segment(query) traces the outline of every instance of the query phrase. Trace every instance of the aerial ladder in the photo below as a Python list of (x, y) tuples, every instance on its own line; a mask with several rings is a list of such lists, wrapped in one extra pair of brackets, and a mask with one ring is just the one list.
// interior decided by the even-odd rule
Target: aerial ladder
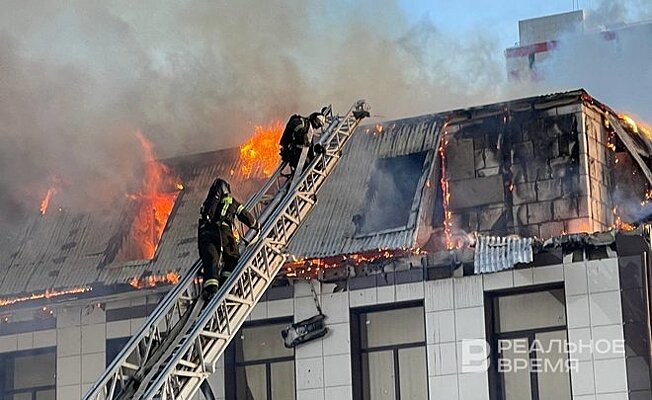
[(242, 240), (246, 245), (238, 264), (229, 278), (212, 299), (205, 303), (201, 298), (201, 283), (198, 278), (201, 262), (197, 261), (163, 299), (146, 321), (143, 327), (129, 341), (96, 382), (84, 396), (84, 400), (171, 399), (190, 400), (209, 375), (215, 371), (216, 363), (286, 261), (288, 256), (285, 248), (316, 203), (316, 195), (337, 164), (347, 143), (362, 119), (369, 116), (368, 107), (364, 100), (358, 100), (344, 116), (334, 115), (328, 108), (327, 127), (318, 139), (324, 150), (323, 154), (317, 154), (303, 170), (300, 163), (292, 177), (285, 174), (286, 164), (282, 163), (258, 192), (251, 197), (244, 206), (260, 220), (261, 231), (246, 231)]

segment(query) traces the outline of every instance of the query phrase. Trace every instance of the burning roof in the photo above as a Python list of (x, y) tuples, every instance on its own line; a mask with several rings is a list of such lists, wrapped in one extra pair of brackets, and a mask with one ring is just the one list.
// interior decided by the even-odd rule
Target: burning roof
[[(645, 216), (652, 175), (646, 165), (652, 153), (652, 142), (640, 124), (635, 130), (631, 124), (581, 90), (362, 126), (352, 139), (341, 160), (319, 194), (319, 201), (288, 248), (297, 258), (311, 260), (310, 265), (323, 266), (346, 255), (362, 254), (371, 259), (390, 254), (412, 254), (416, 251), (442, 251), (465, 244), (472, 233), (500, 235), (514, 233), (543, 239), (566, 233), (607, 230), (620, 219), (623, 224)], [(165, 160), (164, 164), (183, 182), (184, 191), (174, 200), (170, 218), (166, 221), (153, 259), (118, 262), (114, 259), (124, 241), (124, 226), (130, 226), (133, 204), (127, 199), (119, 206), (124, 219), (77, 213), (72, 210), (52, 210), (42, 215), (36, 211), (13, 243), (0, 243), (0, 297), (26, 297), (47, 291), (93, 287), (92, 295), (101, 293), (100, 287), (144, 288), (163, 283), (173, 283), (196, 259), (196, 213), (212, 180), (217, 176), (229, 176), (236, 196), (244, 200), (263, 183), (266, 165), (251, 166), (241, 155), (259, 149), (237, 148)], [(614, 215), (614, 206), (625, 200), (612, 198), (613, 193), (625, 193), (625, 179), (610, 172), (617, 163), (617, 170), (634, 177), (629, 188), (641, 208), (635, 215)], [(383, 219), (388, 203), (400, 216)], [(262, 171), (245, 180), (245, 171)], [(178, 188), (166, 192), (178, 194)]]
[[(180, 268), (191, 265), (196, 255), (196, 227), (197, 211), (204, 198), (206, 190), (215, 176), (230, 176), (230, 171), (241, 169), (238, 149), (228, 149), (175, 159), (164, 160), (163, 164), (179, 177), (166, 186), (174, 199), (180, 192), (175, 183), (183, 181), (184, 189), (180, 198), (165, 204), (174, 205), (170, 219), (161, 225), (166, 227), (156, 250), (156, 259), (150, 260), (151, 253), (121, 261), (115, 257), (126, 242), (132, 230), (132, 216), (140, 213), (140, 206), (156, 199), (146, 195), (148, 189), (142, 185), (132, 195), (124, 197), (122, 203), (115, 205), (117, 213), (82, 214), (69, 209), (52, 209), (43, 215), (37, 212), (25, 222), (24, 227), (16, 234), (17, 240), (0, 242), (0, 298), (6, 298), (39, 296), (48, 290), (48, 298), (67, 293), (65, 289), (84, 287), (100, 288), (120, 286), (127, 289), (133, 287), (151, 287), (153, 283), (173, 283), (175, 275), (181, 273)], [(242, 181), (240, 175), (236, 174), (231, 179), (236, 195), (245, 199), (260, 184), (260, 180)], [(92, 294), (99, 294), (103, 290), (94, 290)], [(152, 164), (150, 168), (162, 168)]]

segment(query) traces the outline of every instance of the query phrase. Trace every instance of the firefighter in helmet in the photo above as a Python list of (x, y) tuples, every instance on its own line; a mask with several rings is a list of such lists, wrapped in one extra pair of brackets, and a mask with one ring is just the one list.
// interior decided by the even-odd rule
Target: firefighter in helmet
[[(240, 256), (237, 235), (234, 231), (234, 221), (236, 217), (251, 229), (260, 230), (259, 225), (255, 218), (249, 211), (245, 210), (243, 205), (232, 196), (229, 183), (221, 178), (217, 178), (213, 181), (206, 198), (201, 207), (198, 228), (198, 248), (203, 267), (203, 285), (202, 296), (207, 300), (217, 292), (219, 285), (224, 283), (236, 266)], [(220, 271), (220, 262), (223, 258), (223, 267)]]
[(280, 154), (283, 161), (288, 162), (293, 172), (297, 167), (303, 148), (309, 147), (308, 159), (312, 159), (317, 151), (318, 154), (324, 150), (318, 145), (313, 145), (309, 135), (310, 128), (315, 130), (321, 128), (326, 124), (326, 119), (323, 108), (321, 112), (315, 112), (306, 117), (296, 114), (292, 115), (288, 121), (280, 141)]

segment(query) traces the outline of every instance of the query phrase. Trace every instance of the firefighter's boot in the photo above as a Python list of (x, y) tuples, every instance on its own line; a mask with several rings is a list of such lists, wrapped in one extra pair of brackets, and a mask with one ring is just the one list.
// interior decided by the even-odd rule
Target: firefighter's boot
[(219, 282), (218, 279), (212, 278), (206, 280), (203, 285), (202, 292), (202, 297), (205, 301), (209, 301), (215, 294), (218, 290), (219, 286)]

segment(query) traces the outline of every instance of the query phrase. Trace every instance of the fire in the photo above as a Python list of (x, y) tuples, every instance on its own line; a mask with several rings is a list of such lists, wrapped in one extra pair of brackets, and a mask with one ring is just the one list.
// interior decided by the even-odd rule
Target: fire
[(382, 133), (384, 128), (382, 124), (376, 124), (375, 129), (376, 133), (380, 134), (381, 133)]
[(408, 248), (390, 249), (382, 248), (375, 250), (355, 254), (330, 257), (322, 259), (317, 258), (313, 259), (301, 259), (292, 261), (285, 264), (283, 268), (286, 277), (291, 278), (313, 279), (318, 277), (319, 272), (330, 268), (334, 268), (345, 265), (351, 265), (355, 267), (365, 264), (369, 264), (400, 257), (425, 254), (426, 252), (420, 248)]
[(129, 231), (128, 239), (116, 258), (117, 261), (152, 259), (155, 254), (158, 244), (180, 190), (183, 190), (183, 186), (179, 181), (177, 177), (172, 174), (168, 167), (156, 159), (152, 143), (147, 140), (141, 133), (137, 131), (136, 136), (140, 143), (143, 150), (146, 163), (144, 175), (140, 191), (129, 196), (129, 198), (138, 203), (138, 209)]
[(135, 277), (131, 279), (128, 283), (133, 287), (139, 289), (156, 287), (159, 284), (174, 284), (178, 283), (180, 279), (180, 275), (176, 272), (168, 272), (162, 275), (150, 275), (145, 277), (139, 278)]
[(74, 288), (62, 290), (46, 290), (45, 292), (32, 294), (28, 296), (0, 299), (0, 307), (5, 306), (11, 305), (22, 302), (33, 300), (48, 299), (52, 298), (66, 295), (86, 293), (87, 292), (92, 291), (92, 287), (77, 287), (79, 288)]
[(45, 195), (40, 204), (40, 212), (42, 216), (47, 212), (48, 208), (53, 196), (57, 194), (60, 186), (60, 179), (54, 176), (51, 179), (51, 183)]
[(246, 178), (251, 177), (255, 172), (259, 173), (262, 177), (269, 177), (274, 171), (280, 161), (279, 146), (280, 139), (283, 132), (283, 126), (281, 121), (278, 120), (268, 125), (256, 125), (254, 129), (254, 135), (244, 144), (240, 148), (241, 173)]
[(449, 184), (446, 171), (446, 154), (445, 150), (448, 143), (447, 132), (444, 126), (444, 131), (441, 140), (439, 151), (441, 162), (441, 178), (440, 182), (442, 190), (443, 198), (444, 224), (443, 225), (447, 248), (450, 250), (456, 247), (452, 239), (452, 213), (449, 209), (451, 195), (449, 189)]
[(44, 215), (46, 212), (49, 206), (49, 204), (53, 195), (57, 192), (56, 188), (52, 187), (50, 187), (47, 192), (45, 196), (41, 202), (40, 209), (41, 214)]
[(627, 223), (623, 221), (622, 220), (620, 216), (618, 216), (614, 224), (614, 228), (624, 231), (631, 231), (635, 229), (636, 228), (634, 225)]
[(619, 119), (625, 123), (631, 131), (637, 134), (641, 134), (645, 135), (648, 139), (652, 139), (652, 129), (640, 122), (637, 123), (634, 119), (628, 115), (622, 114), (618, 115)]

